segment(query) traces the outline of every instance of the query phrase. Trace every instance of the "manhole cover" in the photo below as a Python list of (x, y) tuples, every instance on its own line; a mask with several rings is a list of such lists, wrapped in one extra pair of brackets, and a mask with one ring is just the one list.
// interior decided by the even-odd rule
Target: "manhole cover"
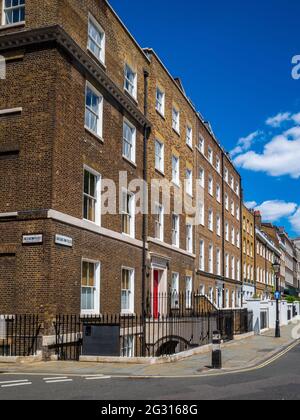
[(260, 349), (262, 350), (257, 350), (258, 353), (267, 353), (273, 351), (273, 349)]

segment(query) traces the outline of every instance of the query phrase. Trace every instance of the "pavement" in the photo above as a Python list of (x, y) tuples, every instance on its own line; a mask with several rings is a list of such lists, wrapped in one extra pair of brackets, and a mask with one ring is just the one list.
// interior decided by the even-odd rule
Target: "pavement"
[(274, 338), (274, 331), (271, 330), (260, 336), (253, 336), (240, 341), (236, 341), (225, 344), (222, 351), (223, 368), (221, 372), (210, 369), (211, 361), (211, 353), (204, 354), (193, 356), (177, 362), (153, 365), (145, 364), (108, 363), (68, 362), (38, 362), (30, 364), (0, 364), (0, 374), (12, 375), (25, 374), (31, 375), (66, 376), (70, 377), (105, 376), (120, 378), (124, 377), (137, 378), (143, 378), (147, 377), (152, 378), (170, 378), (193, 377), (213, 375), (250, 369), (274, 361), (277, 355), (281, 356), (289, 346), (295, 345), (295, 340), (292, 335), (295, 325), (291, 324), (281, 329), (281, 338)]

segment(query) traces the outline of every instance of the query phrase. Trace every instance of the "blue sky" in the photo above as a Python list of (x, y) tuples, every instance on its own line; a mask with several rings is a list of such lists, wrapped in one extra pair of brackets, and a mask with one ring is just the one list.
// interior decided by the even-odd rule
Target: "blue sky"
[(112, 5), (142, 47), (153, 47), (173, 75), (181, 77), (186, 91), (199, 111), (210, 121), (217, 137), (229, 152), (235, 149), (233, 157), (242, 175), (246, 202), (251, 202), (261, 209), (266, 219), (285, 226), (292, 236), (300, 236), (300, 81), (292, 78), (292, 58), (300, 53), (299, 32), (300, 0), (254, 0), (250, 1), (230, 0), (201, 1), (191, 0), (154, 0), (146, 7), (145, 2), (136, 0), (110, 0)]

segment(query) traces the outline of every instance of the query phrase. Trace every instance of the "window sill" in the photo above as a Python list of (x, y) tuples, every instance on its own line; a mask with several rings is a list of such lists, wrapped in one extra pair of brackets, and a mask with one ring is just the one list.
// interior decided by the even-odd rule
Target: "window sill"
[(165, 115), (160, 112), (160, 111), (156, 109), (156, 113), (165, 121), (166, 121), (166, 119)]
[(126, 238), (135, 239), (136, 239), (135, 236), (136, 235), (133, 235), (122, 232), (122, 235), (126, 237)]
[(130, 317), (128, 316), (132, 317), (135, 317), (136, 315), (134, 311), (122, 311), (120, 314), (121, 317)]
[(135, 168), (137, 168), (137, 164), (133, 161), (128, 158), (124, 155), (122, 155), (122, 158), (132, 166)]
[(155, 168), (155, 171), (161, 175), (161, 176), (165, 177), (165, 175), (164, 171), (161, 170), (157, 168)]
[(103, 61), (98, 57), (94, 54), (90, 48), (87, 48), (88, 53), (91, 55), (91, 56), (96, 62), (98, 64), (105, 70), (107, 70), (107, 67), (104, 61)]
[(94, 222), (90, 220), (86, 219), (83, 218), (82, 220), (86, 223), (98, 228), (101, 228), (101, 224)]
[(99, 312), (95, 311), (81, 311), (80, 316), (82, 318), (88, 316), (95, 316), (99, 317), (97, 316), (101, 317), (103, 315)]
[(176, 181), (173, 180), (171, 181), (173, 185), (174, 186), (177, 188), (181, 188), (180, 183)]
[(23, 27), (25, 26), (25, 21), (21, 21), (23, 22), (14, 23), (12, 24), (0, 25), (0, 31), (3, 30), (12, 28)]
[(134, 102), (137, 107), (139, 103), (138, 104), (138, 100), (137, 97), (133, 96), (125, 87), (124, 89), (124, 93), (125, 91), (126, 96)]
[(84, 126), (85, 130), (96, 139), (101, 143), (103, 144), (104, 143), (104, 139), (96, 133), (89, 128), (90, 127)]
[(173, 132), (175, 132), (177, 136), (181, 137), (179, 136), (181, 136), (180, 131), (179, 131), (173, 127), (172, 128)]
[(187, 143), (186, 142), (187, 147), (193, 152), (194, 150), (193, 146)]

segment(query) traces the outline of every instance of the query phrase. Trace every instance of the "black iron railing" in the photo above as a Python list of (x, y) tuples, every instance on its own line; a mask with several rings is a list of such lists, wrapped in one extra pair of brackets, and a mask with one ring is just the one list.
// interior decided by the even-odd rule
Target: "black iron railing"
[(36, 315), (0, 315), (0, 356), (19, 356), (24, 357), (36, 355), (39, 344), (39, 337), (41, 326), (39, 322), (39, 317)]
[(213, 331), (219, 330), (224, 341), (232, 340), (235, 335), (241, 334), (252, 331), (251, 313), (246, 310), (218, 310), (206, 297), (196, 293), (171, 293), (169, 294), (152, 294), (147, 296), (147, 303), (144, 314), (140, 315), (126, 313), (122, 314), (110, 314), (94, 316), (64, 315), (57, 316), (54, 323), (56, 337), (55, 350), (59, 360), (77, 360), (82, 356), (149, 357), (157, 357), (165, 355), (171, 355), (211, 343)]

